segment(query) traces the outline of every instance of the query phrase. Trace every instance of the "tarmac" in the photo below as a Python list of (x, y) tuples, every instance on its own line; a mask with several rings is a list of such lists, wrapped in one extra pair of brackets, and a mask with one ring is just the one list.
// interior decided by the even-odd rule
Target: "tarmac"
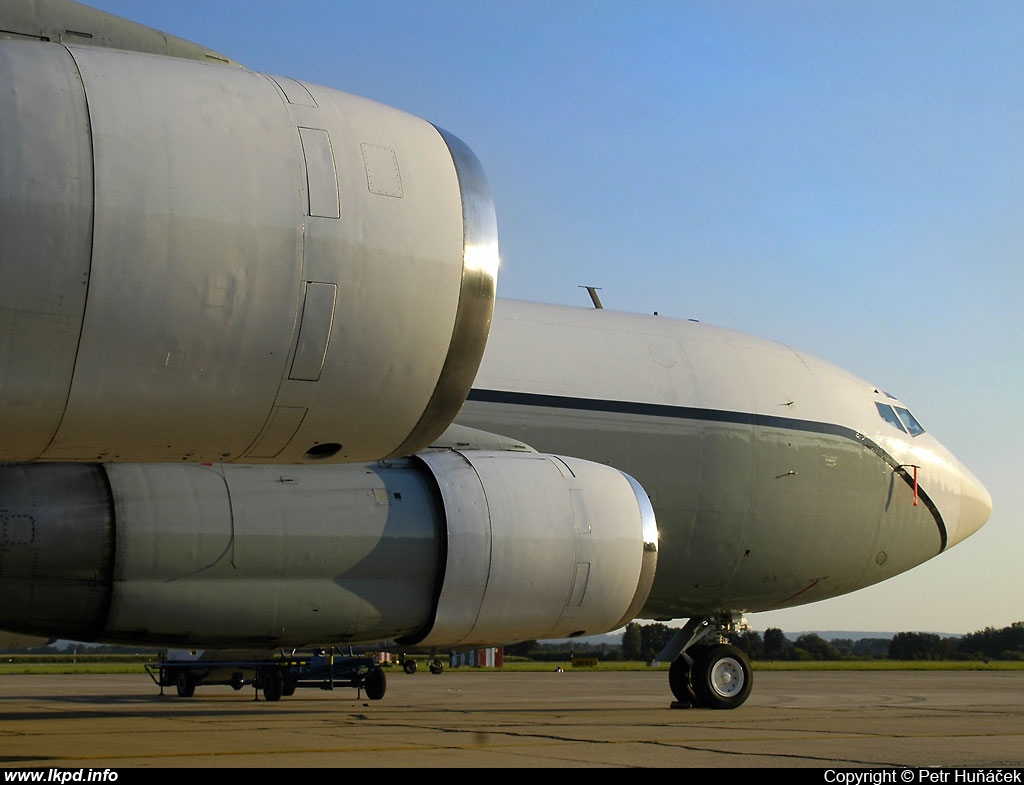
[[(267, 702), (250, 687), (200, 686), (192, 698), (181, 698), (142, 675), (0, 675), (0, 769), (114, 769), (122, 785), (133, 781), (129, 771), (154, 768), (710, 768), (926, 769), (930, 768), (1019, 770), (1024, 764), (1024, 671), (754, 672), (754, 690), (746, 703), (736, 710), (674, 709), (665, 671), (633, 672), (587, 671), (512, 673), (462, 669), (408, 674), (391, 667), (383, 700), (371, 701), (357, 689), (303, 689), (277, 702)], [(926, 772), (892, 781), (926, 782)]]

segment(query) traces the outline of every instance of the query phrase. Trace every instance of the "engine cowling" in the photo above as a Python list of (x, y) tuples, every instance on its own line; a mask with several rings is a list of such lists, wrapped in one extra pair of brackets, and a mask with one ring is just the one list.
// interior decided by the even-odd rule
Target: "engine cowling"
[(429, 629), (398, 643), (435, 647), (482, 645), (495, 642), (571, 637), (616, 629), (635, 617), (648, 595), (656, 570), (657, 534), (653, 508), (641, 485), (624, 473), (601, 464), (559, 456), (450, 451), (420, 456), (433, 473), (443, 502), (445, 524), (444, 579)]
[(164, 646), (258, 648), (388, 640), (449, 647), (598, 633), (618, 628), (636, 614), (650, 591), (657, 560), (656, 528), (649, 499), (637, 483), (614, 468), (569, 458), (516, 452), (444, 451), (393, 462), (361, 465), (34, 464), (0, 467), (0, 628), (22, 634)]
[(497, 262), (496, 220), (487, 184), (478, 160), (460, 140), (418, 118), (352, 95), (242, 68), (97, 48), (0, 40), (0, 169), (0, 461), (187, 461), (228, 462), (363, 461), (414, 453), (444, 431), (464, 401), (482, 356), (493, 308)]

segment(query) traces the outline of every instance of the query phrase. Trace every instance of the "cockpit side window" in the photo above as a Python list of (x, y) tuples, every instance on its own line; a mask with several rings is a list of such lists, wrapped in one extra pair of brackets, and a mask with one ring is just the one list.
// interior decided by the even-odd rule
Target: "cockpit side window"
[(902, 431), (907, 433), (914, 437), (924, 433), (925, 430), (907, 408), (899, 407), (894, 407), (888, 404), (876, 402), (876, 406), (880, 416), (888, 423)]
[(876, 402), (876, 406), (882, 419), (902, 431), (906, 432), (906, 429), (897, 416), (892, 406), (878, 402)]
[(906, 408), (896, 407), (896, 412), (905, 428), (912, 436), (917, 436), (924, 433), (924, 429)]

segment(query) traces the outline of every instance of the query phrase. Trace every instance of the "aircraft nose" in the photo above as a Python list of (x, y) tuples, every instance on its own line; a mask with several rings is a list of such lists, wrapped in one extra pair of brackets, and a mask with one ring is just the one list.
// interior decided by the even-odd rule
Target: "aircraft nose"
[(960, 505), (960, 513), (955, 542), (962, 541), (982, 527), (990, 517), (993, 508), (991, 495), (984, 485), (972, 474), (964, 469)]

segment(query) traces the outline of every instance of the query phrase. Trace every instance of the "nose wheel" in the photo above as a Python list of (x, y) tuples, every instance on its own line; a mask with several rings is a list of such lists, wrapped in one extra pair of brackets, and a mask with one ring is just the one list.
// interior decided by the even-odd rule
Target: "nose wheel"
[(741, 650), (729, 644), (715, 644), (708, 646), (697, 646), (689, 651), (692, 661), (692, 666), (682, 654), (672, 663), (669, 673), (670, 688), (680, 704), (713, 709), (733, 709), (743, 704), (751, 692), (752, 684), (752, 670), (749, 660)]

